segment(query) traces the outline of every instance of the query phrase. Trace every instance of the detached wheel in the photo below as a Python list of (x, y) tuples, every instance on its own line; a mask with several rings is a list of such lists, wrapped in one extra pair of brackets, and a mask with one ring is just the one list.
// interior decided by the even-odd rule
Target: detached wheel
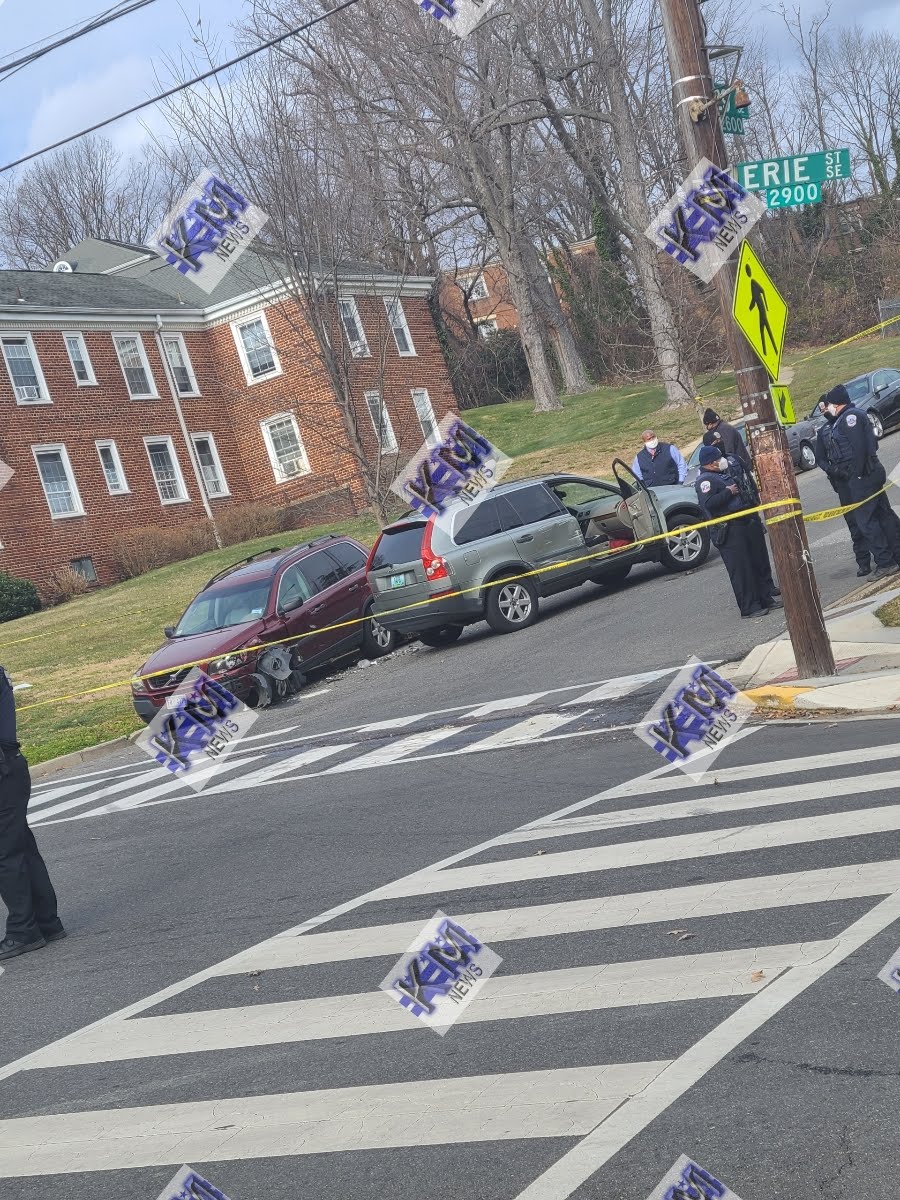
[(881, 419), (878, 414), (870, 410), (867, 415), (869, 421), (876, 438), (881, 439), (884, 433), (884, 427)]
[(805, 441), (800, 443), (799, 463), (800, 471), (807, 471), (813, 469), (816, 465), (815, 451), (809, 442)]
[(485, 618), (493, 630), (498, 633), (507, 633), (528, 627), (536, 621), (538, 614), (538, 591), (532, 579), (517, 579), (489, 586), (487, 590)]
[(441, 648), (455, 643), (460, 637), (464, 627), (456, 625), (447, 625), (419, 632), (417, 636), (424, 645), (435, 648)]
[(682, 572), (696, 568), (706, 561), (710, 550), (710, 538), (708, 529), (691, 529), (682, 533), (675, 533), (681, 528), (691, 526), (694, 522), (683, 517), (673, 517), (668, 527), (676, 535), (666, 539), (660, 554), (660, 561), (667, 571), (675, 573)]
[(363, 626), (362, 648), (364, 656), (371, 659), (383, 656), (390, 653), (395, 649), (397, 641), (397, 635), (395, 631), (389, 630), (382, 626), (372, 614), (371, 604), (365, 612), (368, 618)]

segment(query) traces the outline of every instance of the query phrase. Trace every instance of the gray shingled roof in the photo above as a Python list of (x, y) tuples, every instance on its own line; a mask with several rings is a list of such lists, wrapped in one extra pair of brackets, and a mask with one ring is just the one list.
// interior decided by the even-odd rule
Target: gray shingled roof
[(70, 274), (48, 271), (0, 270), (0, 306), (13, 306), (24, 311), (31, 307), (67, 309), (135, 309), (155, 311), (183, 311), (200, 307), (193, 304), (180, 305), (162, 291), (130, 276), (75, 272)]

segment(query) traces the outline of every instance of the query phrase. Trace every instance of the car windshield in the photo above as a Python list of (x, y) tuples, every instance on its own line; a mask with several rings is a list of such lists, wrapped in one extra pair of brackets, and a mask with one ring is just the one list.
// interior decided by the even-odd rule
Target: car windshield
[(223, 587), (199, 594), (181, 617), (175, 632), (177, 638), (227, 628), (262, 617), (265, 613), (271, 588), (271, 580), (242, 582), (231, 587)]
[(600, 500), (607, 500), (612, 496), (618, 497), (619, 491), (616, 486), (597, 483), (588, 483), (581, 481), (569, 481), (565, 482), (555, 481), (550, 484), (551, 489), (561, 498), (566, 506), (579, 506), (588, 505)]
[(408, 524), (387, 529), (383, 532), (369, 569), (380, 569), (420, 561), (423, 536), (426, 527), (424, 523)]
[(869, 394), (870, 388), (869, 376), (862, 376), (848, 382), (845, 386), (852, 404), (863, 399)]

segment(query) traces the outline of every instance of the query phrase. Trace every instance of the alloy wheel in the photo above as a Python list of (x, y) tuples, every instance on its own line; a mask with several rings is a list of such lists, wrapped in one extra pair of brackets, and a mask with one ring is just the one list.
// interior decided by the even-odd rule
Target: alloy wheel
[(504, 585), (500, 590), (498, 598), (498, 607), (504, 618), (512, 624), (518, 624), (526, 621), (531, 614), (532, 608), (532, 598), (528, 590), (519, 583)]
[(701, 555), (703, 547), (703, 541), (699, 529), (690, 531), (680, 532), (667, 539), (667, 546), (672, 558), (681, 563), (691, 563)]
[(391, 632), (379, 624), (373, 616), (370, 620), (370, 630), (373, 640), (380, 649), (385, 649), (390, 646), (392, 638)]
[(867, 415), (876, 438), (880, 439), (883, 435), (884, 430), (882, 420), (875, 414), (870, 411)]

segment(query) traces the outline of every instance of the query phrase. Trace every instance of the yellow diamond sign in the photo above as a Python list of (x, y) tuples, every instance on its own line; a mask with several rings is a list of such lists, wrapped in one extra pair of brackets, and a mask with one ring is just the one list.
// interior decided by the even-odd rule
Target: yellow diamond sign
[(784, 426), (792, 425), (796, 423), (795, 411), (788, 387), (783, 385), (773, 385), (770, 390), (778, 421)]
[(745, 240), (741, 244), (732, 310), (734, 318), (774, 382), (778, 378), (784, 341), (788, 311), (787, 304), (768, 275), (749, 243)]

